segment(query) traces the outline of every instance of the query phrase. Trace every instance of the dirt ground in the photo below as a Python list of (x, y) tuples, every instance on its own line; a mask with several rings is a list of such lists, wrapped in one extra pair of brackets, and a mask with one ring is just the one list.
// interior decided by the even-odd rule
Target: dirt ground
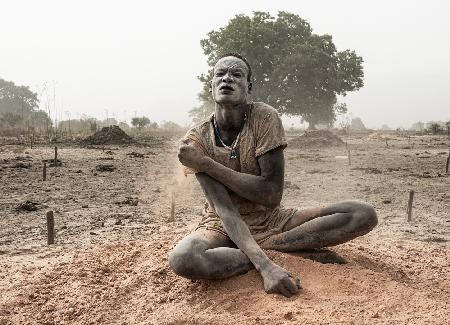
[[(379, 225), (369, 234), (349, 243), (318, 252), (295, 254), (268, 253), (274, 261), (289, 270), (300, 275), (304, 289), (293, 298), (265, 294), (257, 271), (222, 281), (191, 281), (176, 276), (168, 267), (167, 253), (185, 235), (195, 228), (203, 203), (203, 194), (193, 178), (181, 176), (176, 160), (175, 144), (172, 140), (152, 147), (125, 147), (85, 148), (61, 145), (58, 152), (63, 166), (47, 168), (47, 181), (42, 181), (42, 160), (53, 158), (53, 149), (49, 147), (28, 148), (10, 145), (0, 146), (0, 324), (450, 324), (450, 175), (444, 175), (449, 142), (445, 137), (417, 136), (410, 139), (394, 135), (362, 134), (347, 138), (351, 152), (351, 167), (344, 147), (302, 149), (292, 146), (285, 150), (286, 168), (283, 206), (310, 207), (348, 199), (364, 200), (374, 205), (379, 215)], [(54, 210), (57, 236), (55, 245), (47, 246), (45, 212)], [(409, 190), (415, 190), (412, 222), (406, 222), (406, 210)], [(171, 192), (176, 200), (175, 221), (170, 220)], [(16, 210), (17, 206), (27, 201), (37, 204), (28, 204), (34, 211)], [(104, 169), (98, 165), (113, 165)], [(344, 260), (345, 264), (333, 263)]]

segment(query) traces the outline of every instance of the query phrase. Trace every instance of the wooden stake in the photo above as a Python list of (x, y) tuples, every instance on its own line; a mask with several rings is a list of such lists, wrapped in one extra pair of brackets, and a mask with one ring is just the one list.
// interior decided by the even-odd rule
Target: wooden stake
[(412, 210), (413, 206), (414, 192), (412, 189), (409, 194), (409, 198), (407, 210), (407, 219), (409, 223), (412, 219)]
[(345, 143), (346, 145), (347, 154), (348, 158), (349, 166), (351, 166), (351, 154), (348, 144), (347, 140)]
[(388, 139), (386, 137), (385, 139), (386, 147), (389, 147), (388, 143)]
[(58, 149), (55, 145), (55, 149), (54, 162), (54, 167), (57, 167), (57, 161)]
[(411, 136), (408, 136), (408, 147), (411, 148)]
[(54, 244), (55, 229), (54, 228), (54, 218), (53, 211), (49, 211), (46, 213), (47, 223), (47, 239), (48, 245)]
[(169, 221), (173, 222), (174, 220), (175, 222), (175, 198), (174, 191), (172, 191), (171, 194), (171, 206), (170, 217)]
[(44, 163), (43, 170), (43, 181), (46, 181), (47, 171), (47, 167), (46, 163)]
[(446, 161), (446, 174), (450, 173), (449, 172), (450, 158), (450, 148), (449, 150), (449, 154)]

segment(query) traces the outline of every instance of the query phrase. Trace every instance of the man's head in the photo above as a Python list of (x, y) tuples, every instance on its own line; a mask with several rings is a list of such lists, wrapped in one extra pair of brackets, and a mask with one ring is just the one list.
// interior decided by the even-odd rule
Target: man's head
[(225, 104), (233, 104), (246, 103), (248, 93), (250, 93), (252, 85), (251, 80), (251, 68), (245, 58), (238, 54), (234, 53), (230, 53), (221, 57), (217, 62), (214, 68), (213, 74), (213, 78), (211, 82), (211, 89), (213, 97), (216, 103)]

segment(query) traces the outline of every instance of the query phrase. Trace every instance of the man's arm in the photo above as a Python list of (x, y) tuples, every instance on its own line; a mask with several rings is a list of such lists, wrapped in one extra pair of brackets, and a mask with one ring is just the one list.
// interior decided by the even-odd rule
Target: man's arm
[(219, 182), (204, 173), (197, 173), (196, 176), (211, 206), (215, 211), (221, 220), (227, 233), (231, 239), (247, 256), (261, 275), (263, 277), (265, 290), (270, 293), (277, 292), (289, 297), (296, 293), (299, 288), (299, 279), (294, 280), (288, 272), (271, 261), (255, 241), (250, 232), (248, 227), (242, 219), (237, 209), (232, 202), (226, 188)]
[(238, 172), (219, 163), (204, 155), (193, 153), (194, 150), (198, 152), (192, 145), (187, 142), (181, 142), (179, 149), (179, 159), (183, 164), (193, 168), (200, 172), (204, 172), (224, 185), (240, 196), (259, 204), (270, 207), (276, 207), (280, 202), (283, 194), (284, 176), (284, 159), (283, 150), (280, 146), (258, 157), (258, 162), (261, 171), (261, 175), (254, 175)]
[(283, 194), (284, 176), (284, 156), (282, 147), (278, 147), (258, 157), (258, 162), (261, 171), (261, 175), (254, 175), (235, 171), (207, 157), (204, 164), (204, 172), (218, 181), (239, 195), (253, 202), (272, 207), (279, 205)]

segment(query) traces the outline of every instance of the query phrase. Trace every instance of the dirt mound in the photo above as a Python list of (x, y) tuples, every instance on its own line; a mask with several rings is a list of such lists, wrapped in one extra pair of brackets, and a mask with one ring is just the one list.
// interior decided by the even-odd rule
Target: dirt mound
[(419, 324), (446, 322), (449, 318), (444, 297), (446, 293), (444, 285), (435, 293), (410, 285), (401, 270), (392, 270), (373, 256), (354, 248), (343, 254), (350, 262), (346, 264), (323, 264), (298, 256), (273, 252), (267, 252), (278, 265), (301, 275), (304, 289), (297, 295), (289, 299), (278, 295), (268, 295), (263, 290), (261, 278), (255, 270), (243, 275), (220, 281), (192, 281), (176, 276), (168, 266), (167, 253), (173, 243), (164, 240), (155, 242), (136, 242), (112, 244), (97, 248), (68, 260), (23, 281), (17, 290), (15, 297), (0, 305), (0, 323), (23, 324), (32, 321), (39, 324), (196, 324), (321, 324), (380, 323), (403, 324), (411, 322)]
[(343, 146), (344, 142), (337, 136), (330, 131), (326, 130), (316, 130), (314, 131), (310, 131), (306, 132), (298, 137), (291, 140), (287, 145), (291, 148), (315, 148), (324, 147), (339, 146)]
[(112, 125), (108, 127), (104, 127), (99, 131), (98, 131), (93, 135), (88, 137), (82, 141), (85, 144), (93, 145), (114, 144), (131, 144), (136, 142), (119, 127), (115, 125)]

